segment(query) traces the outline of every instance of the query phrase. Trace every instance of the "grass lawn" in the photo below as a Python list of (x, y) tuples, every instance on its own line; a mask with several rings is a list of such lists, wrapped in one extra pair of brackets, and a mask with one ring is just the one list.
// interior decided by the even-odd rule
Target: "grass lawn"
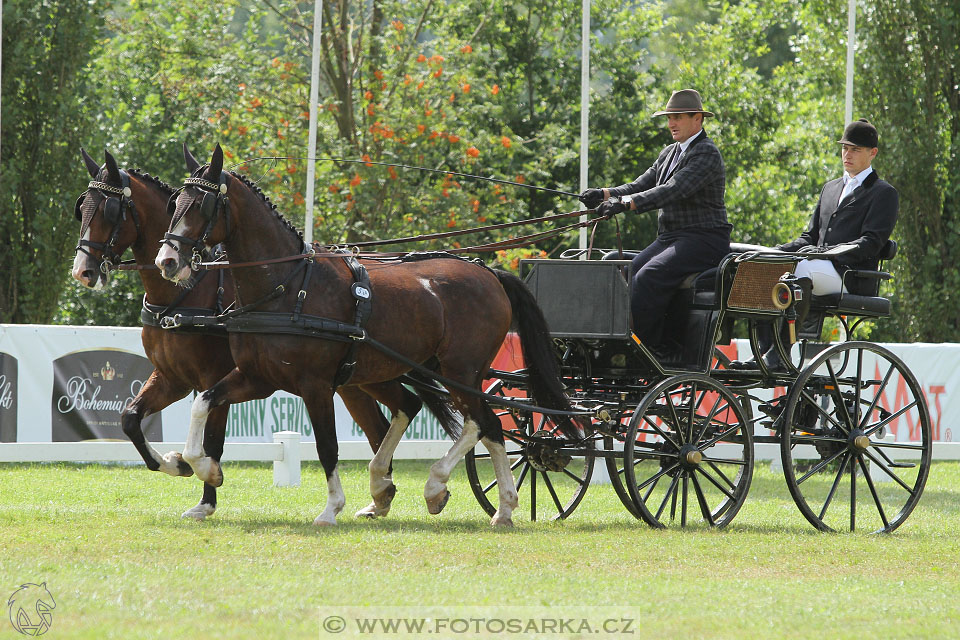
[[(204, 523), (182, 520), (179, 514), (199, 501), (200, 482), (147, 472), (144, 467), (89, 465), (0, 465), (0, 603), (23, 583), (46, 583), (56, 602), (48, 638), (317, 638), (320, 632), (318, 608), (345, 606), (446, 607), (453, 618), (470, 606), (532, 606), (564, 618), (593, 616), (593, 607), (615, 608), (630, 620), (633, 638), (858, 638), (957, 637), (960, 622), (960, 463), (935, 463), (919, 506), (903, 527), (890, 536), (819, 534), (798, 513), (780, 476), (758, 465), (748, 500), (732, 525), (725, 530), (655, 531), (628, 515), (609, 486), (592, 487), (575, 513), (565, 522), (520, 522), (513, 531), (492, 530), (469, 489), (462, 464), (450, 479), (451, 499), (441, 516), (428, 516), (421, 494), (428, 464), (401, 461), (393, 474), (399, 490), (390, 516), (379, 521), (355, 520), (352, 513), (369, 502), (365, 464), (343, 463), (340, 471), (348, 501), (337, 528), (318, 530), (310, 524), (322, 508), (327, 490), (318, 463), (306, 463), (301, 488), (274, 489), (269, 465), (227, 463), (218, 512)], [(6, 619), (5, 605), (0, 638), (21, 638)], [(530, 637), (502, 632), (497, 637)]]

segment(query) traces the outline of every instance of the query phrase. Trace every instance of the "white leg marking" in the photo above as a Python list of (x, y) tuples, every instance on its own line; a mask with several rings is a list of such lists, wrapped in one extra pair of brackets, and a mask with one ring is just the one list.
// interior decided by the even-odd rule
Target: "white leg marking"
[(513, 526), (512, 517), (512, 512), (518, 505), (518, 496), (515, 486), (509, 461), (503, 444), (483, 437), (483, 442), (489, 453), (494, 467), (499, 489), (499, 509), (494, 515), (491, 522), (492, 526)]
[(218, 463), (206, 455), (202, 446), (205, 424), (210, 411), (210, 403), (205, 398), (205, 394), (199, 394), (194, 402), (191, 411), (191, 420), (182, 457), (194, 471), (199, 479), (216, 487), (221, 486), (223, 481), (222, 472)]
[(462, 435), (442, 458), (431, 466), (430, 476), (425, 486), (424, 495), (430, 514), (438, 514), (443, 509), (449, 496), (446, 484), (453, 469), (467, 451), (475, 446), (478, 440), (478, 428), (475, 422), (469, 418), (465, 418)]
[(201, 521), (215, 512), (215, 509), (212, 505), (204, 503), (199, 503), (199, 504), (184, 512), (181, 517), (186, 519), (187, 518)]
[(374, 502), (356, 513), (355, 517), (379, 517), (386, 516), (389, 511), (396, 490), (390, 475), (390, 464), (394, 453), (410, 421), (404, 412), (398, 410), (392, 419), (387, 433), (377, 452), (371, 460), (368, 466), (370, 474), (370, 491)]
[(326, 505), (324, 511), (315, 519), (313, 524), (317, 526), (329, 526), (336, 525), (336, 517), (341, 511), (345, 504), (345, 499), (336, 466), (333, 472), (328, 479), (328, 496)]

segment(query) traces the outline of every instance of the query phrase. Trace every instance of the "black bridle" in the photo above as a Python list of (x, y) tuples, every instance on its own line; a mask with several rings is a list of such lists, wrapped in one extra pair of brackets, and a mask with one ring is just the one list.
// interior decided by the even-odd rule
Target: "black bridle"
[[(83, 221), (81, 209), (84, 200), (95, 191), (103, 197), (103, 215), (106, 222), (112, 226), (108, 241), (104, 243), (87, 240), (81, 237), (75, 250), (82, 252), (94, 260), (98, 259), (89, 250), (101, 251), (102, 259), (99, 270), (105, 275), (121, 261), (121, 256), (115, 252), (115, 247), (128, 210), (133, 220), (137, 234), (135, 242), (139, 240), (141, 231), (140, 221), (131, 197), (130, 178), (126, 171), (120, 169), (121, 187), (117, 187), (98, 180), (89, 181), (87, 191), (78, 197), (75, 207), (75, 216), (78, 221)], [(93, 216), (101, 206), (97, 202)], [(81, 236), (88, 230), (82, 229)], [(87, 228), (92, 220), (87, 223)]]
[[(207, 222), (202, 234), (195, 239), (167, 232), (160, 242), (175, 250), (182, 259), (190, 264), (193, 270), (197, 270), (203, 259), (203, 250), (222, 210), (226, 227), (226, 236), (230, 236), (230, 226), (227, 191), (227, 172), (221, 172), (218, 184), (198, 177), (184, 179), (184, 184), (170, 196), (167, 206), (167, 213), (172, 217), (175, 212), (178, 194), (188, 187), (195, 187), (204, 192), (200, 205), (200, 213)], [(181, 219), (196, 202), (195, 198), (181, 215)], [(171, 220), (171, 227), (175, 227), (179, 219)], [(176, 246), (173, 241), (180, 242), (180, 247)], [(188, 248), (191, 254), (188, 259), (187, 252)], [(202, 173), (202, 169), (197, 173)]]

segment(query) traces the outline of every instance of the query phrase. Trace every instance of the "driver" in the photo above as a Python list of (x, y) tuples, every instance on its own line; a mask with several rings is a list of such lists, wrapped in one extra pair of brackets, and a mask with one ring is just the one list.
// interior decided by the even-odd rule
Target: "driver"
[(641, 212), (658, 209), (658, 234), (656, 239), (633, 259), (630, 269), (630, 290), (633, 333), (661, 359), (677, 360), (679, 345), (662, 344), (663, 318), (673, 293), (690, 274), (716, 267), (729, 251), (730, 225), (727, 220), (724, 198), (725, 174), (723, 159), (717, 147), (703, 129), (704, 118), (715, 115), (703, 109), (700, 94), (691, 88), (673, 92), (665, 108), (652, 115), (666, 116), (668, 129), (675, 142), (664, 149), (651, 167), (633, 182), (610, 188), (589, 188), (580, 195), (581, 202), (601, 216), (611, 216), (627, 210)]

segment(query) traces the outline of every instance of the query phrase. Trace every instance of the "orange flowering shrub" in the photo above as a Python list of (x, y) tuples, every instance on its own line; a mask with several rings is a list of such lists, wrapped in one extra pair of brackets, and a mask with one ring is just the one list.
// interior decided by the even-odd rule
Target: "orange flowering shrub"
[(466, 150), (466, 154), (471, 157), (476, 158), (479, 156), (479, 151), (476, 147), (472, 146), (471, 146)]

